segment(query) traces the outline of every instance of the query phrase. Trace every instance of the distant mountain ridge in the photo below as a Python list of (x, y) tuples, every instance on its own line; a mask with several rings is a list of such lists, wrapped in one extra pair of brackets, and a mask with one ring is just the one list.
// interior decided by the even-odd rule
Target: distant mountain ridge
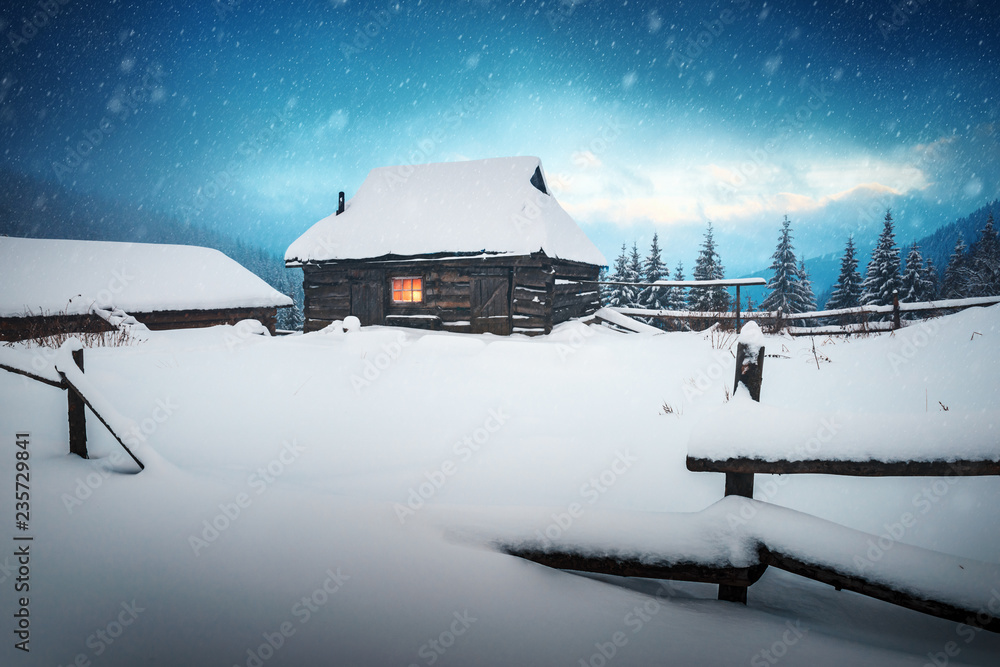
[(59, 185), (0, 168), (0, 178), (4, 184), (0, 192), (0, 235), (37, 238), (156, 243), (203, 246), (219, 250), (245, 267), (276, 289), (292, 297), (295, 302), (295, 309), (282, 309), (279, 313), (279, 328), (295, 328), (300, 319), (303, 300), (301, 270), (285, 269), (283, 258), (235, 238), (195, 225), (191, 225), (137, 206), (70, 191)]

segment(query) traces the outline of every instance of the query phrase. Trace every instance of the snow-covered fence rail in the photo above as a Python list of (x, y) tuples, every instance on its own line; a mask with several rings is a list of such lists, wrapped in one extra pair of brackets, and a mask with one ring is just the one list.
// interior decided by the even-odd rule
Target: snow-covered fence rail
[(893, 541), (874, 556), (868, 554), (883, 538), (752, 498), (755, 474), (807, 473), (873, 476), (926, 475), (937, 477), (1000, 474), (1000, 446), (988, 427), (997, 419), (981, 419), (983, 426), (971, 428), (961, 414), (927, 414), (887, 420), (884, 415), (798, 414), (759, 403), (765, 342), (756, 323), (747, 323), (738, 340), (734, 397), (719, 414), (703, 420), (691, 435), (686, 466), (692, 471), (726, 473), (725, 497), (716, 504), (696, 514), (624, 515), (615, 518), (616, 536), (637, 536), (611, 546), (602, 532), (583, 529), (572, 540), (558, 545), (522, 536), (499, 541), (503, 552), (555, 568), (620, 576), (718, 583), (720, 600), (747, 603), (747, 590), (771, 567), (937, 617), (1000, 634), (1000, 615), (993, 611), (1000, 570), (996, 564), (975, 561)]
[[(618, 313), (628, 316), (691, 323), (713, 321), (733, 321), (739, 326), (740, 318), (751, 317), (772, 331), (785, 331), (791, 335), (820, 335), (862, 333), (894, 330), (904, 325), (903, 314), (913, 314), (932, 317), (973, 307), (1000, 304), (1000, 296), (968, 298), (906, 303), (897, 301), (888, 305), (873, 305), (790, 314), (781, 311), (725, 312), (714, 312), (671, 310), (657, 310), (638, 308), (610, 308)], [(812, 326), (791, 325), (790, 322), (806, 321), (838, 321), (837, 324), (819, 324)], [(881, 316), (891, 316), (885, 322), (873, 318)]]
[(135, 433), (137, 429), (128, 420), (121, 417), (101, 394), (90, 383), (84, 376), (83, 348), (77, 339), (71, 339), (59, 349), (55, 364), (45, 364), (40, 368), (36, 368), (30, 363), (25, 363), (24, 354), (0, 347), (0, 369), (27, 377), (33, 380), (67, 391), (67, 408), (69, 428), (69, 451), (83, 458), (88, 458), (85, 407), (90, 409), (142, 471), (146, 467), (131, 450), (123, 439), (130, 433)]

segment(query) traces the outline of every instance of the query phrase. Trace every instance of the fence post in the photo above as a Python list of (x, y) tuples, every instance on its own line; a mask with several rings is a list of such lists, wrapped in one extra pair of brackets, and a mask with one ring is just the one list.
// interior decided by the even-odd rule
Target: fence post
[(740, 285), (736, 284), (736, 296), (735, 319), (735, 330), (738, 335), (740, 328), (741, 322), (740, 303), (741, 299), (740, 290)]
[[(70, 453), (75, 454), (84, 459), (88, 459), (85, 408), (84, 400), (68, 386), (66, 388), (68, 404), (69, 442)], [(72, 358), (82, 373), (84, 366), (83, 349), (72, 351)]]
[(901, 327), (900, 316), (900, 306), (898, 296), (898, 290), (893, 290), (893, 294), (892, 327), (894, 331)]
[[(764, 357), (764, 345), (756, 345), (753, 350), (744, 340), (737, 343), (734, 395), (741, 383), (746, 386), (753, 400), (759, 402), (762, 379), (762, 369)], [(754, 473), (726, 472), (724, 496), (736, 495), (748, 498), (753, 498), (754, 480)], [(719, 584), (718, 600), (747, 604), (747, 587)], [(752, 322), (748, 322), (748, 326), (757, 326)]]

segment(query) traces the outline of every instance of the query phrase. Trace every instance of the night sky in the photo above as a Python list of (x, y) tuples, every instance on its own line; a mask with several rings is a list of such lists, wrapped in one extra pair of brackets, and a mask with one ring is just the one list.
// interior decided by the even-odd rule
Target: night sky
[(707, 219), (715, 223), (722, 258), (731, 276), (768, 266), (783, 215), (791, 218), (800, 257), (840, 250), (852, 231), (863, 247), (872, 245), (886, 207), (892, 207), (902, 244), (1000, 197), (1000, 9), (993, 1), (758, 2), (668, 3), (604, 0), (506, 3), (489, 1), (311, 2), (203, 1), (187, 3), (4, 2), (0, 54), (0, 165), (81, 191), (123, 199), (281, 251), (312, 223), (335, 210), (338, 189), (352, 196), (372, 167), (515, 155), (539, 155), (556, 196), (610, 259), (633, 238), (643, 251), (657, 229), (669, 264), (692, 266)]

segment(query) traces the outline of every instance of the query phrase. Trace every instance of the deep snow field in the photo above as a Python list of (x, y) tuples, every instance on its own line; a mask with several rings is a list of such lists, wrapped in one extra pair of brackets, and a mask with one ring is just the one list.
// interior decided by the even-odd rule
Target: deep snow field
[[(732, 387), (735, 336), (715, 333), (628, 334), (570, 322), (541, 338), (460, 335), (389, 328), (269, 338), (235, 327), (150, 333), (135, 347), (86, 349), (86, 376), (121, 414), (144, 426), (144, 442), (135, 450), (148, 466), (138, 475), (106, 471), (130, 466), (107, 430), (88, 412), (91, 461), (67, 454), (66, 392), (0, 371), (0, 474), (4, 490), (0, 564), (2, 665), (567, 665), (1000, 665), (1000, 638), (771, 569), (749, 591), (749, 606), (717, 601), (715, 585), (584, 576), (550, 569), (501, 553), (495, 541), (510, 534), (572, 540), (575, 522), (562, 516), (573, 502), (583, 508), (578, 523), (627, 541), (644, 513), (698, 513), (723, 498), (723, 474), (687, 472), (684, 463), (690, 434), (702, 420), (717, 419)], [(815, 339), (767, 336), (761, 403), (781, 409), (919, 417), (945, 409), (977, 430), (989, 429), (1000, 386), (1000, 307), (977, 308), (888, 335)], [(989, 563), (1000, 564), (1000, 479), (984, 477), (949, 480), (794, 475), (757, 478), (758, 498), (878, 535), (908, 511), (918, 518), (899, 541)], [(14, 528), (15, 439), (30, 432), (30, 531)], [(30, 592), (15, 594), (17, 536), (30, 535)], [(30, 654), (14, 649), (19, 595), (30, 598)]]

